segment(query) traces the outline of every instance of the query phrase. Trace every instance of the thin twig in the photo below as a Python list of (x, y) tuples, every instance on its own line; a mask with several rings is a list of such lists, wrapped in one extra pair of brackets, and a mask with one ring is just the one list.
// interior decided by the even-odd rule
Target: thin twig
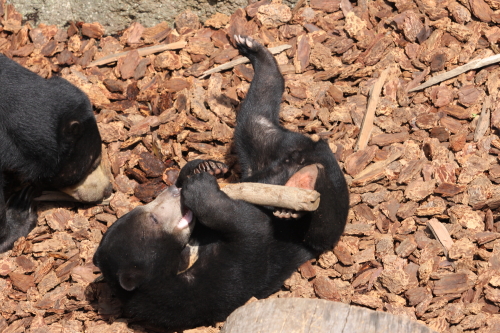
[(172, 50), (181, 49), (187, 45), (186, 41), (179, 41), (173, 43), (156, 45), (132, 50), (109, 55), (94, 61), (89, 64), (88, 67), (98, 66), (107, 64), (116, 61), (120, 58), (127, 55), (131, 51), (137, 50), (140, 56), (145, 56), (156, 53), (161, 52), (168, 50)]
[(477, 121), (474, 136), (474, 141), (476, 142), (483, 137), (490, 125), (491, 110), (492, 100), (491, 102), (492, 97), (488, 96), (490, 97), (486, 97), (483, 104), (481, 113)]
[(356, 145), (355, 151), (363, 150), (367, 145), (370, 138), (373, 127), (373, 123), (375, 111), (379, 100), (381, 91), (384, 84), (387, 76), (389, 72), (390, 68), (386, 68), (380, 75), (379, 79), (377, 81), (374, 85), (371, 90), (366, 112), (365, 113)]
[[(248, 63), (250, 60), (246, 57), (243, 57), (239, 58), (206, 71), (198, 78), (202, 79), (211, 74), (223, 71), (234, 67), (240, 64)], [(272, 54), (276, 54), (280, 53), (285, 50), (291, 48), (291, 45), (286, 44), (275, 47), (269, 49), (269, 50)]]
[(435, 76), (430, 79), (426, 82), (416, 87), (409, 90), (408, 92), (412, 92), (424, 89), (428, 87), (438, 83), (449, 79), (459, 75), (470, 70), (479, 68), (490, 65), (495, 63), (500, 62), (500, 53), (483, 59), (477, 59), (470, 62), (462, 66), (457, 67), (449, 71)]

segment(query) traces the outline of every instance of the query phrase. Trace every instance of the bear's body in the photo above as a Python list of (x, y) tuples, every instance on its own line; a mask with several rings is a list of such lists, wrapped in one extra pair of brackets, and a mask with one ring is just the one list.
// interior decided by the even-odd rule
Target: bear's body
[[(235, 141), (242, 172), (242, 180), (280, 185), (313, 187), (322, 194), (318, 210), (290, 219), (275, 217), (272, 210), (231, 199), (220, 190), (214, 176), (226, 168), (221, 162), (196, 160), (189, 162), (181, 171), (175, 187), (171, 186), (150, 204), (138, 207), (115, 222), (104, 236), (94, 258), (94, 262), (101, 270), (105, 279), (123, 302), (125, 313), (153, 325), (170, 328), (184, 328), (210, 324), (224, 320), (233, 310), (242, 305), (251, 297), (263, 298), (278, 290), (282, 284), (302, 263), (333, 247), (342, 233), (346, 222), (349, 204), (347, 188), (344, 177), (327, 143), (314, 141), (300, 134), (289, 131), (279, 125), (278, 115), (283, 89), (283, 78), (273, 57), (265, 47), (249, 37), (235, 36), (239, 51), (251, 60), (255, 73), (251, 86), (238, 114)], [(312, 164), (317, 173), (307, 171)]]
[[(22, 180), (36, 186), (62, 189), (73, 186), (86, 178), (95, 169), (101, 158), (101, 140), (90, 102), (84, 93), (64, 79), (56, 77), (47, 80), (28, 70), (7, 57), (0, 55), (0, 210), (0, 253), (8, 250), (16, 239), (27, 234), (35, 225), (37, 215), (32, 207), (33, 189), (26, 189), (13, 196), (7, 204), (3, 192), (6, 180), (3, 173), (7, 171), (16, 173)], [(101, 197), (110, 192), (109, 180), (102, 178), (103, 183), (96, 190), (101, 192), (96, 197)]]

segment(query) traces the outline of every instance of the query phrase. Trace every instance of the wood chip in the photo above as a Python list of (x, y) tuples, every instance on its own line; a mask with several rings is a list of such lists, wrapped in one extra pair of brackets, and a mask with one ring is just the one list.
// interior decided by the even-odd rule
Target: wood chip
[(453, 243), (453, 241), (448, 231), (443, 224), (436, 219), (434, 218), (433, 218), (426, 222), (436, 239), (438, 239), (444, 248), (446, 256)]

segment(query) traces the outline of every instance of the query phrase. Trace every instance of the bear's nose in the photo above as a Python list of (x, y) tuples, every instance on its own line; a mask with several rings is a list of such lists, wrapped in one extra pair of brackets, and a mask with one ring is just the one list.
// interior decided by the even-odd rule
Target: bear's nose
[(171, 185), (168, 189), (168, 190), (171, 194), (171, 195), (175, 197), (180, 196), (180, 193), (181, 189), (180, 189), (174, 185)]

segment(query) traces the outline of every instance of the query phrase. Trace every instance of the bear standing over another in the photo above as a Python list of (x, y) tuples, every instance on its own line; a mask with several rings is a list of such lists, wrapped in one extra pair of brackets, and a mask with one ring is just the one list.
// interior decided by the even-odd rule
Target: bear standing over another
[[(62, 190), (81, 202), (96, 202), (111, 194), (111, 185), (101, 165), (101, 140), (90, 102), (84, 93), (66, 80), (59, 77), (44, 79), (5, 56), (0, 56), (0, 253), (9, 250), (17, 239), (28, 234), (36, 224), (37, 216), (32, 203), (37, 188), (47, 187)], [(9, 198), (5, 198), (3, 189), (10, 180), (5, 178), (5, 171), (16, 173), (21, 180), (32, 184)]]
[(274, 57), (263, 45), (249, 37), (235, 36), (236, 44), (241, 53), (249, 58), (255, 70), (253, 81), (237, 115), (235, 143), (242, 172), (242, 182), (255, 182), (315, 189), (322, 195), (317, 211), (302, 213), (277, 211), (230, 198), (220, 190), (214, 175), (224, 173), (228, 168), (222, 163), (214, 161), (192, 160), (183, 167), (176, 182), (147, 205), (137, 207), (117, 220), (106, 232), (93, 258), (95, 265), (99, 267), (106, 281), (123, 303), (125, 314), (152, 325), (167, 328), (189, 328), (223, 321), (234, 310), (253, 297), (264, 298), (278, 290), (283, 283), (301, 264), (327, 250), (331, 250), (343, 232), (349, 208), (349, 197), (345, 179), (327, 142), (312, 140), (308, 137), (285, 129), (279, 122), (279, 110), (284, 87), (284, 81)]

